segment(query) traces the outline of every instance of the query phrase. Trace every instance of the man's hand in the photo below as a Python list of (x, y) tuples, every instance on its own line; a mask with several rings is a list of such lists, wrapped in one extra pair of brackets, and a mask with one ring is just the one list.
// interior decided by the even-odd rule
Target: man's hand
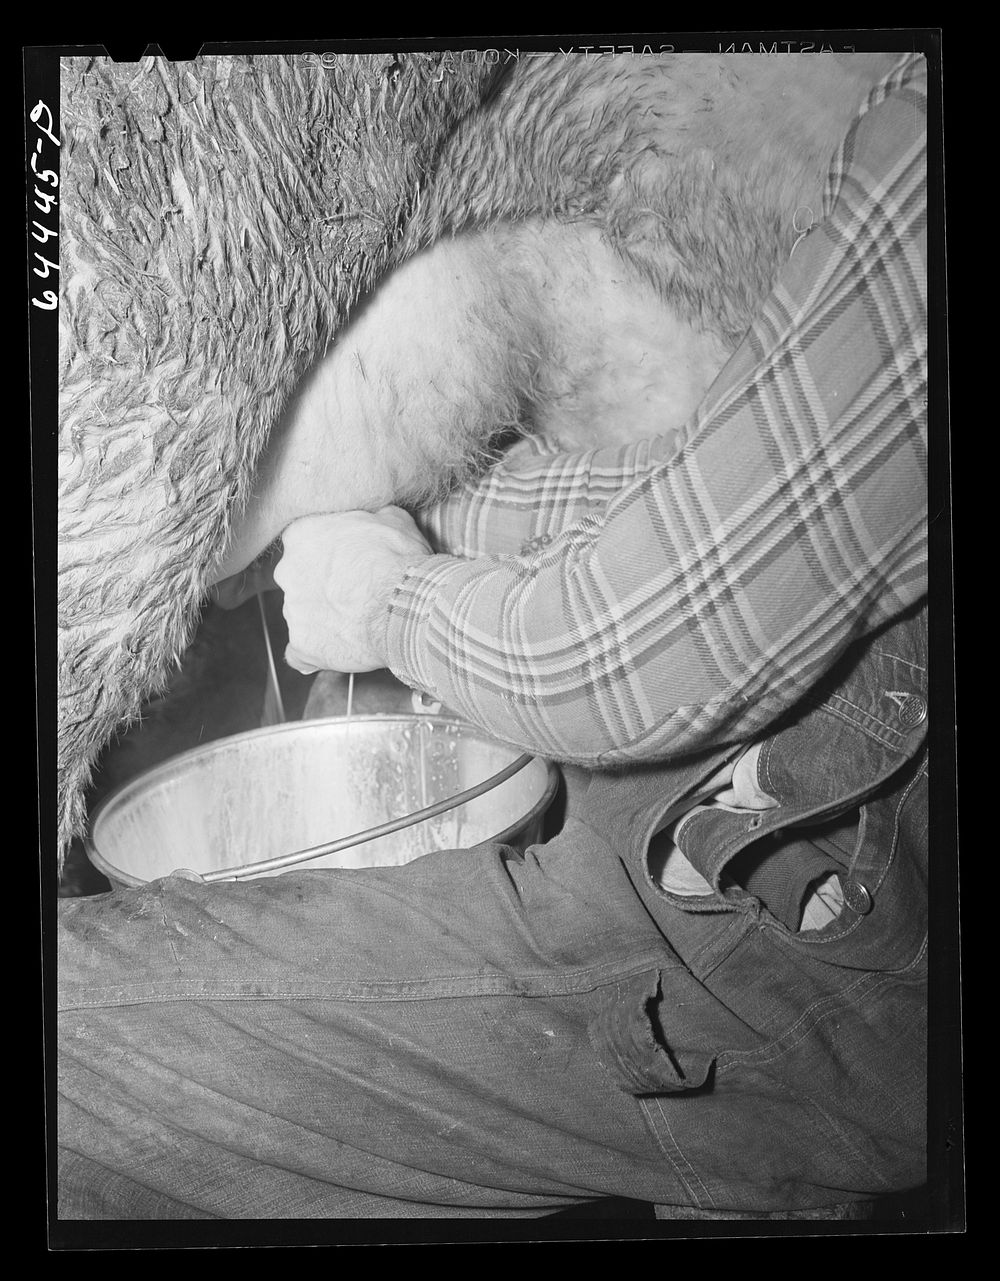
[(325, 670), (356, 673), (385, 667), (383, 644), (388, 600), (408, 569), (433, 553), (410, 516), (400, 508), (386, 507), (376, 513), (358, 512), (304, 517), (293, 522), (282, 534), (284, 553), (274, 571), (274, 582), (284, 591), (284, 615), (290, 632), (285, 656), (288, 665), (303, 673)]

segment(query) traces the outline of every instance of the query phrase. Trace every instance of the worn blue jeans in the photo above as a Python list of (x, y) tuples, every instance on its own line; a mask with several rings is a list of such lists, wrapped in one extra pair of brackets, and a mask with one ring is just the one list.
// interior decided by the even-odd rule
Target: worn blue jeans
[[(714, 888), (710, 896), (675, 900), (651, 880), (645, 858), (661, 815), (715, 770), (731, 748), (683, 763), (610, 774), (568, 773), (568, 817), (560, 835), (522, 855), (497, 844), (432, 854), (399, 868), (293, 872), (260, 882), (200, 884), (177, 878), (59, 905), (59, 1216), (65, 1219), (439, 1217), (536, 1216), (605, 1196), (625, 1196), (704, 1213), (819, 1209), (916, 1186), (923, 1180), (926, 769), (922, 743), (924, 673), (917, 618), (848, 657), (831, 687), (767, 740), (761, 783), (781, 792), (761, 834), (761, 816), (706, 814), (687, 852)], [(725, 871), (748, 844), (763, 839), (783, 847), (814, 838), (843, 866), (846, 902), (841, 917), (809, 935), (795, 935)]]

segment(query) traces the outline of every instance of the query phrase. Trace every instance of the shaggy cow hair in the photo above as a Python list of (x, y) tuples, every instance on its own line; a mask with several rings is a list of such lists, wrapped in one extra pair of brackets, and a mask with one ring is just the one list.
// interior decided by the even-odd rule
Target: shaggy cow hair
[(330, 68), (295, 57), (203, 57), (194, 65), (149, 58), (137, 66), (98, 58), (69, 58), (61, 64), (62, 169), (61, 194), (62, 296), (60, 302), (58, 792), (60, 844), (84, 826), (84, 793), (97, 752), (119, 726), (138, 717), (143, 701), (159, 688), (192, 637), (210, 569), (251, 492), (255, 463), (274, 423), (301, 377), (329, 345), (352, 305), (383, 273), (440, 148), (461, 118), (479, 105), (490, 84), (487, 70), (464, 64), (438, 84), (437, 57), (411, 56), (390, 71), (391, 57), (342, 57)]

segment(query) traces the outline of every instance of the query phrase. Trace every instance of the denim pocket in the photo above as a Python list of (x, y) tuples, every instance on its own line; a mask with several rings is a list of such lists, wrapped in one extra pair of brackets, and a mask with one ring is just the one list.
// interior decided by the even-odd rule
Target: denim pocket
[(907, 967), (925, 942), (927, 922), (926, 876), (927, 770), (919, 766), (897, 781), (890, 793), (864, 801), (857, 810), (817, 829), (788, 830), (790, 840), (809, 841), (842, 867), (843, 908), (838, 917), (819, 930), (802, 932), (790, 930), (775, 919), (763, 923), (772, 936), (839, 966), (887, 972)]
[(588, 1025), (589, 1038), (599, 1061), (620, 1089), (636, 1096), (679, 1093), (698, 1089), (708, 1084), (715, 1056), (703, 1049), (681, 1049), (668, 1044), (657, 1012), (663, 998), (663, 982), (660, 970), (651, 970), (617, 983), (605, 995), (604, 1004)]
[[(811, 932), (807, 922), (821, 918), (825, 927), (841, 916), (846, 903), (845, 888), (862, 821), (860, 806), (824, 822), (816, 821), (777, 829), (739, 851), (720, 874), (721, 887), (735, 885), (758, 900), (769, 915), (792, 933)], [(815, 900), (821, 896), (827, 907), (821, 914)]]

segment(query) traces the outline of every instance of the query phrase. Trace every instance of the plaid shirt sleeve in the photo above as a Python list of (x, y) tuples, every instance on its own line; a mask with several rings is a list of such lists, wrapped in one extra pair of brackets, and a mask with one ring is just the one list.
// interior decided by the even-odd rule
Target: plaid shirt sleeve
[(443, 502), (414, 515), (417, 522), (433, 549), (454, 556), (525, 555), (546, 546), (578, 519), (601, 511), (624, 487), (672, 455), (677, 449), (679, 432), (672, 431), (655, 438), (579, 453), (565, 453), (540, 437), (528, 437), (514, 445), (492, 469), (449, 495)]
[(386, 641), (390, 669), (499, 738), (558, 760), (598, 766), (669, 757), (752, 737), (802, 696), (852, 640), (898, 614), (926, 593), (926, 72), (923, 58), (908, 58), (873, 92), (834, 159), (826, 190), (823, 221), (798, 244), (759, 318), (680, 437), (566, 458), (526, 450), (427, 520), (439, 544), (473, 561), (435, 555), (406, 574), (389, 607)]

